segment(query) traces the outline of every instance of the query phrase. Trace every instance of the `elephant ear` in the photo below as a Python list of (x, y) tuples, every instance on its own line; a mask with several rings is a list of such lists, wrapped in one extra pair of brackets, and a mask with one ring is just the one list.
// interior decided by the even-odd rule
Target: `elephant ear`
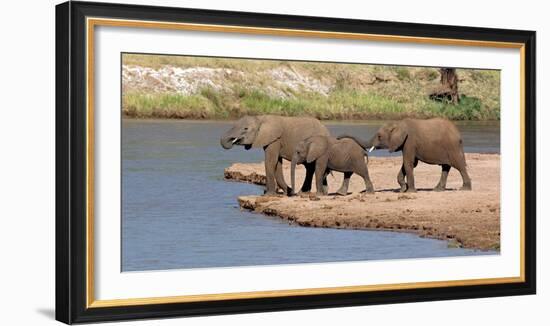
[(282, 136), (283, 131), (282, 127), (278, 121), (274, 121), (268, 120), (270, 121), (265, 121), (261, 123), (256, 135), (256, 136), (252, 145), (254, 147), (264, 147), (274, 142)]
[(328, 148), (328, 143), (324, 137), (315, 137), (309, 141), (309, 143), (306, 160), (308, 164), (318, 159), (321, 155), (325, 154)]
[(396, 124), (390, 128), (389, 143), (389, 150), (390, 152), (394, 152), (396, 151), (402, 146), (406, 139), (408, 134), (406, 127), (404, 124)]

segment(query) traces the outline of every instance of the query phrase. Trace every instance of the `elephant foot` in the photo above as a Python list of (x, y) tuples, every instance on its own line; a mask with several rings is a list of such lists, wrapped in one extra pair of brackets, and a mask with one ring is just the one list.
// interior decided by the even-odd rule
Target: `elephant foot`
[(445, 188), (439, 185), (438, 185), (432, 189), (434, 190), (432, 191), (439, 192), (445, 191)]
[(414, 188), (407, 188), (405, 192), (408, 193), (415, 193), (418, 191)]
[(340, 189), (336, 191), (336, 195), (345, 196), (347, 195), (347, 189), (344, 189), (340, 188)]
[(467, 191), (471, 191), (472, 189), (472, 188), (471, 184), (467, 184), (469, 185), (464, 185), (459, 189), (462, 190)]
[(400, 192), (402, 193), (407, 191), (407, 186), (405, 185), (401, 185), (401, 187), (399, 191)]
[(365, 182), (365, 188), (364, 192), (371, 194), (374, 193), (374, 187), (372, 183), (370, 182)]
[(287, 187), (286, 194), (289, 197), (295, 196), (297, 195), (294, 190), (290, 187)]
[(264, 190), (264, 194), (262, 195), (267, 196), (276, 196), (279, 194), (275, 191), (273, 190)]

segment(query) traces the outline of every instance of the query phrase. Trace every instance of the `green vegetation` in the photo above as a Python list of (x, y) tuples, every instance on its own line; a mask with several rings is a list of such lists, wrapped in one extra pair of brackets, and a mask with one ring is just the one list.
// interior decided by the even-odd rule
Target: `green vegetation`
[(213, 118), (218, 116), (213, 113), (213, 104), (206, 98), (199, 95), (194, 95), (188, 96), (175, 93), (150, 94), (135, 92), (124, 94), (123, 99), (124, 114), (130, 117), (146, 118), (150, 117), (163, 118), (175, 118), (186, 119)]
[[(170, 79), (175, 73), (168, 70), (166, 80), (158, 81), (159, 77), (146, 79), (146, 72), (139, 75), (143, 80), (123, 81), (122, 109), (125, 116), (139, 118), (220, 119), (234, 119), (246, 114), (275, 114), (289, 116), (309, 115), (324, 120), (379, 119), (399, 119), (405, 117), (444, 117), (454, 120), (500, 120), (500, 71), (457, 69), (461, 99), (457, 105), (433, 101), (428, 98), (429, 92), (440, 84), (438, 69), (431, 68), (300, 62), (147, 55), (124, 55), (123, 62), (126, 67), (151, 68), (157, 72), (166, 68), (199, 68), (197, 74)], [(181, 82), (181, 78), (189, 85), (200, 79), (209, 81), (184, 92), (171, 84)]]

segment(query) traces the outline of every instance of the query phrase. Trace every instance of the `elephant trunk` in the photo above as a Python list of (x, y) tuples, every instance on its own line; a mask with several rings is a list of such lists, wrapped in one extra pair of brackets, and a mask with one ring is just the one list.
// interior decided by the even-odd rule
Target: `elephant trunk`
[(344, 134), (337, 137), (339, 140), (344, 138), (348, 138), (353, 140), (365, 150), (368, 150), (370, 153), (376, 146), (375, 141), (377, 140), (376, 135), (367, 141), (351, 135)]
[(231, 149), (233, 146), (236, 138), (234, 137), (232, 137), (226, 134), (220, 138), (220, 142), (221, 146), (225, 149)]
[(294, 154), (291, 163), (291, 195), (292, 195), (296, 194), (295, 187), (295, 178), (296, 166), (298, 159), (296, 155), (297, 154)]

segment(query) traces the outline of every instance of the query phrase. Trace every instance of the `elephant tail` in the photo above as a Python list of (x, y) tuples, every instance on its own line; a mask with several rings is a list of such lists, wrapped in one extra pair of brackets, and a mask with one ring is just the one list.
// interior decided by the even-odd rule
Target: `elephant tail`
[(371, 145), (370, 142), (351, 135), (343, 134), (337, 137), (338, 140), (346, 138), (352, 139), (353, 140), (360, 146), (365, 150), (366, 150), (372, 147), (372, 143)]

